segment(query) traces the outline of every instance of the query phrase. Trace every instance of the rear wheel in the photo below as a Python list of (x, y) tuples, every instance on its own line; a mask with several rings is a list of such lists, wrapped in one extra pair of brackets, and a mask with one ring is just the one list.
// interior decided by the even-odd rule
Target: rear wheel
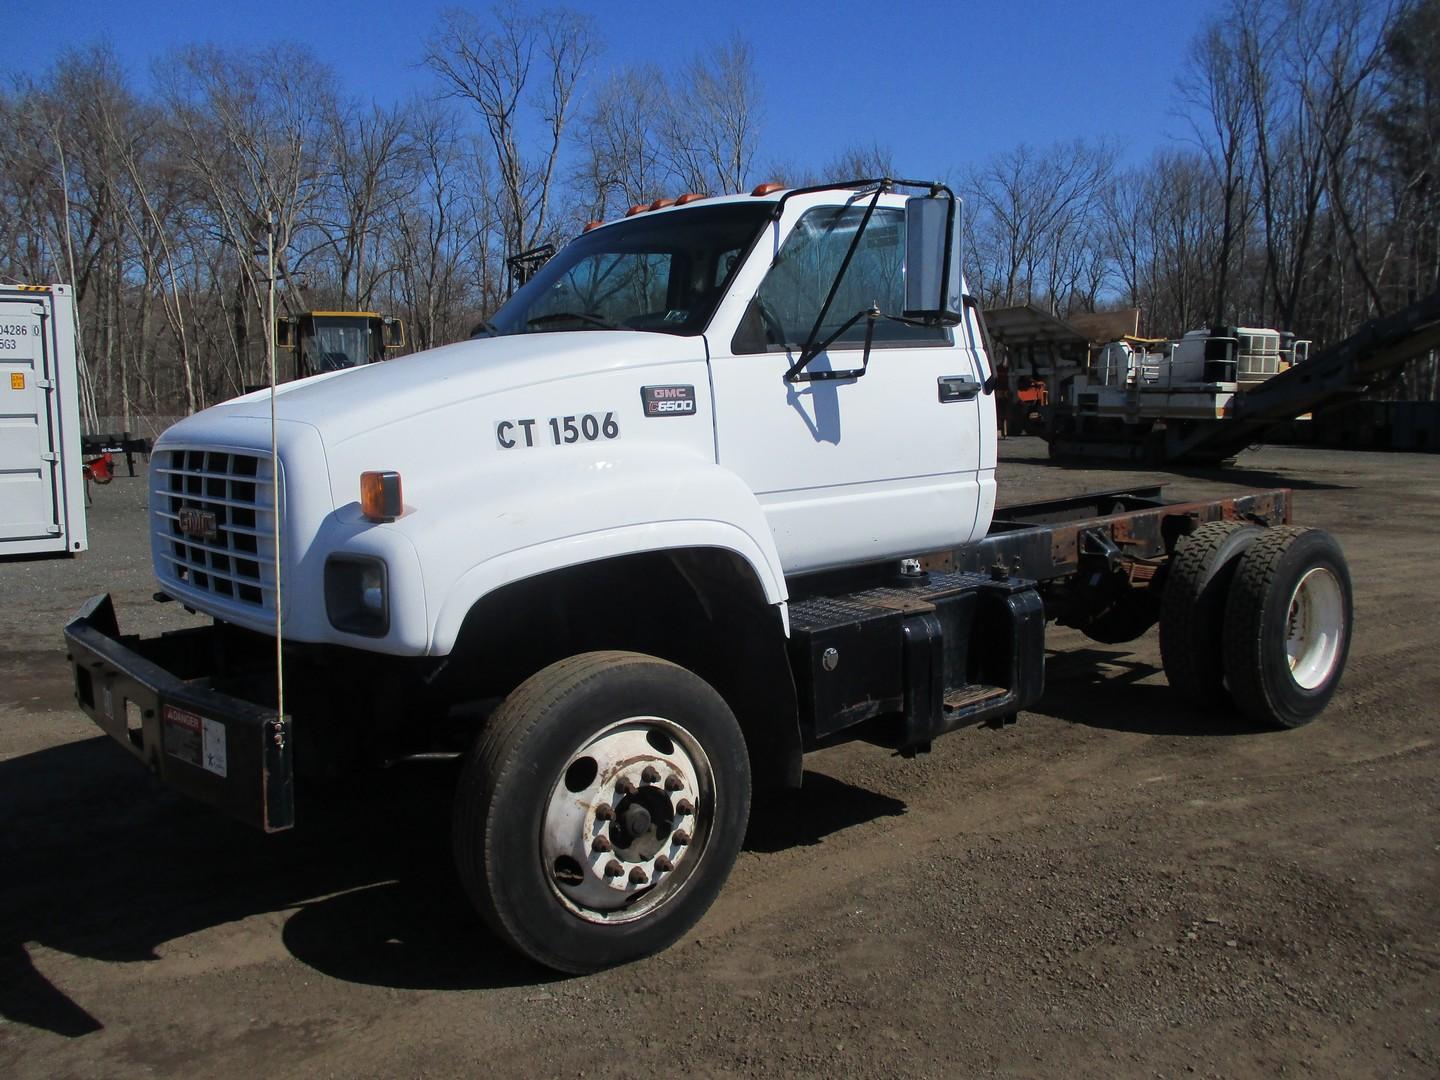
[(517, 688), (489, 721), (467, 760), (457, 792), (454, 819), (455, 856), (462, 883), (489, 926), (515, 948), (551, 968), (578, 973), (623, 963), (666, 948), (694, 924), (718, 895), (743, 841), (750, 800), (749, 766), (743, 736), (728, 706), (707, 683), (677, 665), (636, 653), (596, 652), (571, 657), (545, 668)]
[(1335, 539), (1321, 530), (1278, 526), (1265, 532), (1244, 555), (1228, 593), (1225, 614), (1225, 672), (1234, 701), (1255, 721), (1292, 728), (1308, 723), (1324, 709), (1336, 689), (1347, 658), (1353, 614), (1351, 581), (1343, 554)]
[(1210, 522), (1200, 526), (1179, 541), (1168, 566), (1160, 613), (1160, 644), (1163, 664), (1170, 686), (1188, 702), (1202, 707), (1218, 704), (1225, 699), (1223, 655), (1226, 598), (1240, 558), (1264, 531), (1261, 527), (1237, 522)]

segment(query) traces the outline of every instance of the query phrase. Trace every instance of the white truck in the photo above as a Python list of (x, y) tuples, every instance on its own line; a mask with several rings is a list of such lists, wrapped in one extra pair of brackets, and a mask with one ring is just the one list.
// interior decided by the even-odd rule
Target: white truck
[[(1189, 505), (1166, 503), (1154, 487), (996, 510), (996, 428), (984, 328), (961, 274), (959, 203), (944, 185), (883, 180), (658, 203), (588, 229), (548, 261), (486, 325), (489, 336), (376, 365), (298, 380), (275, 391), (275, 456), (268, 393), (246, 396), (183, 420), (157, 440), (150, 472), (153, 557), (161, 591), (214, 623), (145, 640), (120, 635), (108, 595), (90, 601), (65, 630), (80, 707), (170, 785), (270, 831), (291, 826), (314, 778), (376, 762), (463, 756), (452, 818), (457, 872), (480, 913), (503, 941), (560, 971), (589, 971), (649, 954), (677, 940), (715, 900), (742, 845), (753, 792), (798, 787), (805, 751), (857, 738), (912, 756), (961, 726), (1008, 720), (1043, 693), (1044, 623), (1055, 619), (1105, 641), (1130, 640), (1160, 620), (1167, 673), (1189, 699), (1233, 703), (1269, 724), (1301, 725), (1323, 710), (1343, 670), (1351, 624), (1351, 586), (1341, 551), (1324, 532), (1289, 527), (1290, 493), (1279, 489)], [(284, 644), (284, 709), (277, 708), (276, 627)]]

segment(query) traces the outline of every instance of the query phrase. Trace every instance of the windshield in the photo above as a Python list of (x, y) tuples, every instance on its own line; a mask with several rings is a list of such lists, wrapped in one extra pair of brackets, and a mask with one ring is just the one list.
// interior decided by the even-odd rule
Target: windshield
[(313, 318), (313, 330), (302, 341), (303, 360), (308, 374), (338, 370), (364, 364), (371, 360), (371, 333), (368, 319), (361, 317), (334, 317), (318, 316)]
[(500, 334), (597, 329), (632, 329), (685, 335), (699, 333), (708, 322), (743, 254), (772, 211), (773, 203), (757, 202), (695, 208), (673, 213), (642, 216), (583, 234), (552, 257), (493, 317), (490, 325)]

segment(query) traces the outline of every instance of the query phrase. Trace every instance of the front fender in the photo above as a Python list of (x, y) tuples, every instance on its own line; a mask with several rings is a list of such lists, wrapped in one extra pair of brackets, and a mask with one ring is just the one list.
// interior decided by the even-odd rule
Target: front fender
[(435, 613), (428, 652), (445, 656), (451, 651), (467, 614), (481, 598), (504, 585), (550, 572), (620, 555), (687, 548), (718, 548), (745, 559), (770, 604), (783, 604), (787, 598), (783, 570), (764, 513), (751, 491), (735, 474), (695, 455), (677, 452), (660, 461), (650, 455), (614, 456), (600, 467), (523, 470), (467, 508), (457, 492), (445, 507), (416, 507), (391, 527), (402, 527), (416, 547), (424, 572), (428, 611)]

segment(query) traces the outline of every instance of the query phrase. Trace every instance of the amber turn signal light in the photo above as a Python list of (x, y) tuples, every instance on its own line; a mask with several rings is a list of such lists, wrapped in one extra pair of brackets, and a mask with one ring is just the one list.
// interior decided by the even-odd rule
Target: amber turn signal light
[(392, 521), (402, 515), (403, 507), (400, 473), (392, 471), (366, 471), (361, 473), (361, 512), (367, 519), (378, 522)]

